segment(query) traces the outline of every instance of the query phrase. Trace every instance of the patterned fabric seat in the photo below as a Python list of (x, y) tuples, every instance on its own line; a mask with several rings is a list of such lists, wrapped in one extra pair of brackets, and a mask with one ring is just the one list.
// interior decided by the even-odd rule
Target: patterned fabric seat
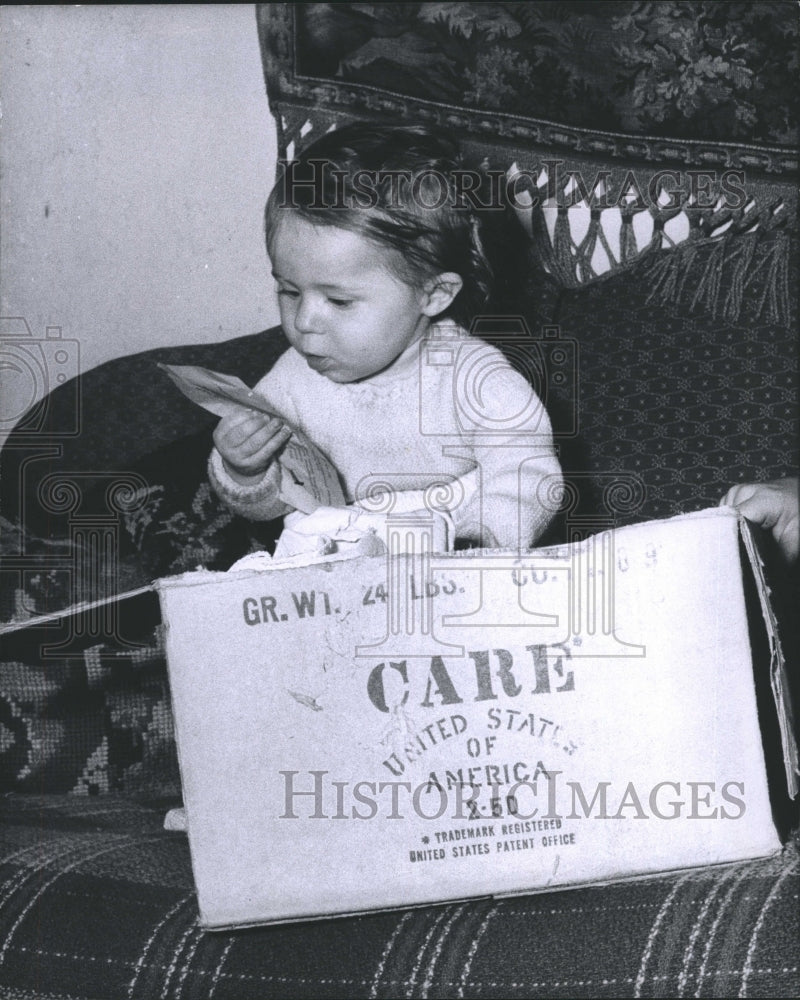
[(187, 844), (183, 835), (162, 830), (163, 802), (138, 802), (128, 798), (23, 795), (4, 800), (0, 911), (0, 993), (7, 998), (166, 998), (172, 1000), (255, 1000), (314, 997), (548, 997), (797, 996), (799, 982), (796, 956), (800, 870), (797, 844), (788, 845), (782, 858), (670, 875), (636, 882), (496, 901), (484, 900), (354, 918), (210, 935), (199, 930)]

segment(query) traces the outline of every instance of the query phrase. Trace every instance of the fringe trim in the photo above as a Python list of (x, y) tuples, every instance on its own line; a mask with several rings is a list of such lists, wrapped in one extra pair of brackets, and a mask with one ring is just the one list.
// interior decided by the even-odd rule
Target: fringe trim
[[(789, 279), (790, 238), (784, 230), (759, 230), (750, 233), (726, 235), (716, 239), (691, 239), (668, 251), (661, 253), (643, 273), (651, 288), (646, 300), (686, 308), (691, 312), (700, 310), (731, 323), (738, 323), (746, 307), (749, 318), (783, 324), (789, 323), (791, 308)], [(753, 294), (760, 283), (760, 293)], [(770, 240), (764, 238), (769, 231)]]
[[(577, 246), (573, 240), (566, 209), (560, 209), (551, 241), (541, 213), (533, 213), (532, 238), (546, 270), (562, 288), (578, 288), (600, 281), (607, 281), (641, 263), (643, 279), (651, 286), (646, 301), (709, 313), (730, 323), (738, 323), (746, 308), (748, 318), (784, 325), (790, 321), (791, 305), (789, 278), (791, 239), (784, 220), (753, 225), (753, 219), (733, 221), (728, 230), (719, 236), (709, 235), (721, 218), (708, 219), (698, 211), (686, 210), (690, 228), (687, 239), (668, 248), (663, 247), (663, 219), (655, 218), (652, 238), (648, 246), (637, 248), (630, 214), (624, 212), (620, 237), (620, 261), (615, 260), (596, 211), (592, 213), (587, 233)], [(599, 243), (607, 255), (611, 269), (597, 276), (591, 262)]]

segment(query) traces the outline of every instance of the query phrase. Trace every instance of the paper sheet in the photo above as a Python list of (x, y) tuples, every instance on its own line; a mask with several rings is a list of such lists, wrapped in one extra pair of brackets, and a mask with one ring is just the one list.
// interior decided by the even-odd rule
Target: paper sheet
[(188, 398), (217, 416), (223, 417), (243, 408), (275, 417), (291, 429), (292, 435), (277, 459), (281, 474), (280, 498), (289, 506), (308, 515), (321, 506), (334, 507), (344, 506), (346, 502), (336, 469), (326, 456), (301, 432), (272, 410), (266, 401), (236, 377), (216, 372), (197, 366), (176, 366), (159, 363), (159, 366)]

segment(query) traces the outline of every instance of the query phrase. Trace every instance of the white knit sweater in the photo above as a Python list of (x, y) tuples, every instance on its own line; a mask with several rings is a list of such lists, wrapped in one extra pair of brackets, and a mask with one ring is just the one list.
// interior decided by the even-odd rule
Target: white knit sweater
[[(535, 543), (552, 519), (554, 504), (545, 498), (557, 496), (561, 475), (553, 444), (551, 425), (544, 407), (525, 379), (514, 371), (499, 351), (450, 323), (434, 324), (420, 346), (420, 364), (393, 379), (383, 375), (357, 383), (337, 383), (312, 370), (297, 351), (290, 347), (255, 388), (277, 413), (304, 432), (330, 459), (339, 472), (347, 502), (370, 507), (365, 498), (371, 486), (384, 482), (396, 492), (394, 512), (424, 509), (431, 502), (445, 506), (453, 518), (457, 537), (483, 546), (525, 548)], [(215, 448), (208, 464), (212, 486), (231, 509), (252, 520), (268, 520), (288, 512), (276, 495), (277, 479), (273, 465), (256, 485), (239, 485), (227, 473)]]

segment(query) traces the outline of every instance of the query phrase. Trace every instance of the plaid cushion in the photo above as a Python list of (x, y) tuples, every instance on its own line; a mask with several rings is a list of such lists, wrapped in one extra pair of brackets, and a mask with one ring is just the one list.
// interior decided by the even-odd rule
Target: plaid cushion
[(797, 843), (788, 844), (782, 857), (607, 886), (494, 901), (489, 899), (360, 917), (209, 934), (199, 929), (186, 837), (161, 829), (167, 801), (140, 803), (112, 796), (92, 799), (69, 796), (12, 796), (4, 798), (0, 843), (0, 994), (5, 998), (135, 1000), (263, 1000), (270, 997), (456, 997), (800, 996), (800, 973), (796, 959), (800, 857)]

